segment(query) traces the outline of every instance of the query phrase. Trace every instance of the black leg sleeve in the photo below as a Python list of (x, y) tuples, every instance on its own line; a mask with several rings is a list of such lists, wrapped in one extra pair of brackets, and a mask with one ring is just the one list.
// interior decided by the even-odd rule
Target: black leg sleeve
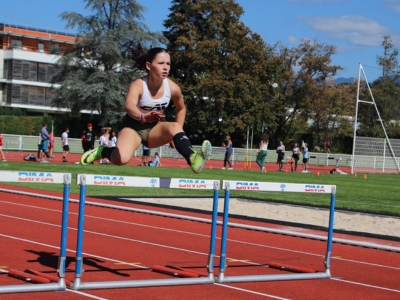
[(107, 147), (103, 149), (101, 153), (103, 159), (104, 158), (110, 159), (110, 156), (112, 152), (113, 151), (117, 148), (115, 147)]
[(192, 145), (190, 141), (184, 132), (180, 132), (173, 137), (173, 141), (175, 145), (176, 150), (184, 157), (189, 165), (190, 165), (190, 156), (193, 154)]

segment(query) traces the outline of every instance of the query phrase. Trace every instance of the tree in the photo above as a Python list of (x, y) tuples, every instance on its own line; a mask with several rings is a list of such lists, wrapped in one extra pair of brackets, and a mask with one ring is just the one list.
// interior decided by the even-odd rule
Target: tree
[[(268, 100), (272, 90), (268, 83), (269, 77), (264, 67), (267, 61), (266, 45), (259, 35), (253, 33), (239, 20), (244, 10), (232, 0), (211, 0), (207, 1), (185, 0), (173, 0), (168, 19), (163, 23), (167, 30), (163, 34), (169, 41), (168, 47), (171, 51), (172, 61), (171, 75), (180, 85), (184, 94), (187, 111), (185, 130), (196, 143), (206, 137), (220, 145), (220, 136), (229, 133), (234, 142), (245, 144), (247, 127), (252, 125), (260, 131), (263, 122), (270, 112)], [(222, 122), (217, 121), (221, 115)]]
[(383, 78), (391, 76), (394, 81), (400, 77), (400, 70), (397, 57), (399, 52), (397, 48), (395, 48), (389, 35), (385, 35), (382, 42), (383, 52), (383, 56), (377, 56), (377, 63), (381, 66), (383, 71), (382, 76)]
[(313, 93), (315, 98), (314, 98), (312, 114), (307, 116), (309, 118), (313, 120), (305, 132), (311, 133), (314, 137), (314, 144), (323, 148), (326, 141), (331, 141), (336, 153), (337, 151), (346, 152), (350, 150), (345, 147), (343, 140), (353, 137), (353, 129), (352, 122), (355, 110), (355, 96), (357, 88), (357, 83), (349, 84), (335, 85), (333, 81), (328, 81), (322, 85)]
[(77, 113), (83, 109), (100, 112), (101, 125), (117, 123), (124, 112), (124, 106), (125, 96), (130, 83), (136, 78), (142, 74), (136, 60), (144, 53), (147, 48), (165, 41), (160, 33), (150, 32), (147, 26), (140, 21), (143, 20), (142, 12), (146, 9), (135, 0), (83, 0), (87, 2), (86, 9), (92, 11), (94, 15), (85, 16), (72, 12), (65, 12), (61, 14), (61, 18), (68, 21), (67, 27), (78, 29), (78, 35), (73, 50), (63, 56), (58, 62), (56, 71), (52, 80), (54, 86), (60, 84), (59, 88), (55, 88), (54, 106), (62, 108), (69, 108), (73, 113)]
[[(382, 42), (383, 52), (383, 56), (377, 56), (377, 62), (382, 68), (382, 76), (375, 80), (370, 87), (382, 121), (389, 137), (398, 137), (400, 134), (399, 124), (400, 112), (400, 86), (399, 82), (400, 74), (400, 69), (398, 61), (398, 49), (394, 47), (390, 36), (384, 36)], [(367, 107), (363, 107), (359, 112), (361, 127), (358, 133), (360, 135), (383, 138), (385, 137), (375, 107), (370, 105)], [(368, 100), (373, 101), (369, 96), (369, 92), (366, 87), (365, 87), (362, 93)]]
[[(280, 139), (285, 140), (286, 138), (295, 139), (294, 135), (301, 133), (317, 133), (313, 128), (308, 129), (308, 120), (315, 120), (316, 117), (322, 114), (322, 110), (318, 112), (318, 107), (317, 103), (321, 103), (325, 101), (324, 97), (328, 89), (324, 88), (331, 80), (338, 70), (342, 69), (340, 66), (331, 64), (331, 56), (335, 54), (336, 48), (330, 45), (326, 45), (317, 41), (302, 40), (299, 46), (289, 49), (280, 43), (268, 48), (270, 60), (274, 62), (274, 81), (279, 83), (279, 87), (275, 93), (272, 105), (272, 125), (274, 128), (274, 140), (277, 141)], [(334, 101), (331, 105), (326, 106), (323, 111), (324, 118), (327, 118), (326, 114), (331, 114), (327, 109), (333, 110), (337, 108)], [(310, 147), (312, 141), (308, 141)], [(324, 130), (328, 130), (326, 126)]]

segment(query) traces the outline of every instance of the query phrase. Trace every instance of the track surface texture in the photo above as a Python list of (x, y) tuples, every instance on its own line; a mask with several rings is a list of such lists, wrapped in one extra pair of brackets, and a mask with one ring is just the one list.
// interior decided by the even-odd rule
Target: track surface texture
[[(161, 279), (174, 279), (174, 276), (151, 271), (155, 265), (163, 266), (170, 265), (198, 272), (206, 272), (209, 249), (211, 224), (207, 223), (117, 209), (106, 208), (99, 205), (86, 205), (83, 247), (83, 282)], [(76, 291), (69, 289), (61, 291), (2, 294), (1, 299), (209, 299), (375, 299), (400, 299), (400, 253), (334, 243), (332, 251), (331, 269), (332, 279), (250, 282), (223, 284), (207, 284), (176, 286), (102, 289)], [(61, 201), (0, 191), (0, 269), (25, 271), (29, 269), (56, 276), (59, 255), (62, 205)], [(324, 260), (327, 242), (253, 230), (228, 227), (226, 276), (266, 274), (290, 274), (290, 271), (270, 268), (272, 262), (310, 269), (318, 272), (325, 271)], [(66, 273), (67, 280), (74, 280), (78, 217), (78, 202), (70, 201), (69, 206)], [(206, 214), (163, 207), (149, 207), (144, 204), (119, 202), (92, 198), (88, 195), (87, 202), (112, 204), (132, 208), (179, 214), (211, 220), (211, 216)], [(0, 286), (11, 285), (30, 285), (35, 284), (0, 273)], [(230, 222), (236, 222), (256, 226), (279, 228), (277, 224), (230, 218)], [(221, 226), (218, 226), (214, 275), (219, 274)], [(63, 196), (56, 193), (17, 188), (4, 185), (0, 187), (54, 196)], [(327, 232), (307, 230), (310, 233), (323, 235)], [(299, 228), (285, 226), (285, 229), (307, 231)], [(69, 199), (79, 199), (79, 195), (71, 195)]]

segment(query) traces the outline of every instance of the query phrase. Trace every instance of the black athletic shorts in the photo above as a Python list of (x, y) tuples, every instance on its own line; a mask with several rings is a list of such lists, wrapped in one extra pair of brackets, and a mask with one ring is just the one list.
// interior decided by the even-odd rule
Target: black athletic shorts
[(122, 128), (128, 127), (136, 131), (139, 136), (142, 140), (142, 144), (146, 146), (148, 146), (147, 140), (148, 136), (149, 133), (154, 126), (158, 124), (158, 120), (157, 122), (149, 123), (142, 123), (132, 118), (128, 115), (125, 115), (122, 122)]

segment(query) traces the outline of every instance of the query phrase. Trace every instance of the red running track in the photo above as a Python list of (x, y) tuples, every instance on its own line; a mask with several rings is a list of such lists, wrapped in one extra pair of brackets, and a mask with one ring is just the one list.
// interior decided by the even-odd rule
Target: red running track
[[(82, 282), (97, 281), (172, 278), (168, 275), (153, 272), (149, 269), (155, 265), (172, 265), (205, 272), (209, 247), (210, 224), (94, 206), (85, 206), (85, 229), (83, 246), (84, 258), (84, 271)], [(132, 288), (55, 292), (39, 292), (19, 294), (3, 294), (0, 299), (218, 299), (400, 299), (400, 253), (358, 247), (334, 243), (331, 264), (332, 279), (318, 280), (253, 282), (223, 285), (219, 284), (163, 287)], [(55, 275), (59, 253), (62, 202), (43, 198), (0, 192), (0, 268), (24, 271), (30, 269)], [(228, 233), (226, 275), (281, 274), (287, 272), (269, 268), (265, 265), (272, 261), (323, 271), (326, 242), (230, 227)], [(74, 276), (78, 203), (70, 203), (69, 208), (66, 279), (72, 280)], [(143, 205), (127, 203), (117, 205), (177, 213), (211, 219), (208, 215), (161, 208), (149, 208)], [(31, 284), (0, 273), (0, 285)], [(279, 227), (275, 225), (233, 219), (229, 221), (257, 226)], [(107, 203), (116, 203), (88, 197), (88, 201)], [(219, 259), (217, 255), (214, 274), (218, 275)], [(216, 253), (219, 254), (220, 239), (218, 237)], [(218, 228), (217, 236), (221, 237), (221, 228)], [(71, 199), (78, 199), (78, 195), (71, 195)], [(0, 188), (12, 188), (1, 184)], [(61, 196), (53, 193), (47, 194)]]
[[(177, 159), (175, 158), (161, 158), (162, 167), (181, 168), (189, 168), (184, 158)], [(335, 167), (331, 165), (335, 162), (331, 161), (329, 166), (314, 165), (310, 163), (309, 168), (310, 172), (316, 174), (327, 174)], [(33, 152), (13, 152), (6, 153), (7, 161), (19, 162), (23, 161), (24, 156), (28, 155)], [(205, 166), (205, 168), (212, 169), (221, 169), (223, 166), (223, 161), (215, 160), (209, 160)], [(278, 166), (276, 163), (269, 162), (271, 163), (265, 163), (266, 172), (277, 172)], [(82, 154), (69, 154), (67, 158), (69, 163), (79, 162)], [(133, 157), (127, 165), (134, 166), (139, 166), (141, 163), (141, 157)], [(234, 163), (233, 170), (244, 170), (245, 164), (242, 160)], [(55, 163), (59, 164), (62, 163), (62, 154), (56, 153), (53, 160), (50, 160), (49, 163)], [(249, 170), (260, 172), (260, 169), (256, 162), (252, 161), (250, 166), (247, 166)], [(349, 174), (351, 170), (350, 167), (340, 167), (340, 170)], [(283, 167), (283, 172), (290, 172), (290, 165), (286, 163)], [(297, 170), (298, 174), (302, 172), (302, 164), (299, 162)], [(26, 164), (34, 164), (38, 162), (27, 161)], [(229, 169), (227, 172), (231, 172)]]

